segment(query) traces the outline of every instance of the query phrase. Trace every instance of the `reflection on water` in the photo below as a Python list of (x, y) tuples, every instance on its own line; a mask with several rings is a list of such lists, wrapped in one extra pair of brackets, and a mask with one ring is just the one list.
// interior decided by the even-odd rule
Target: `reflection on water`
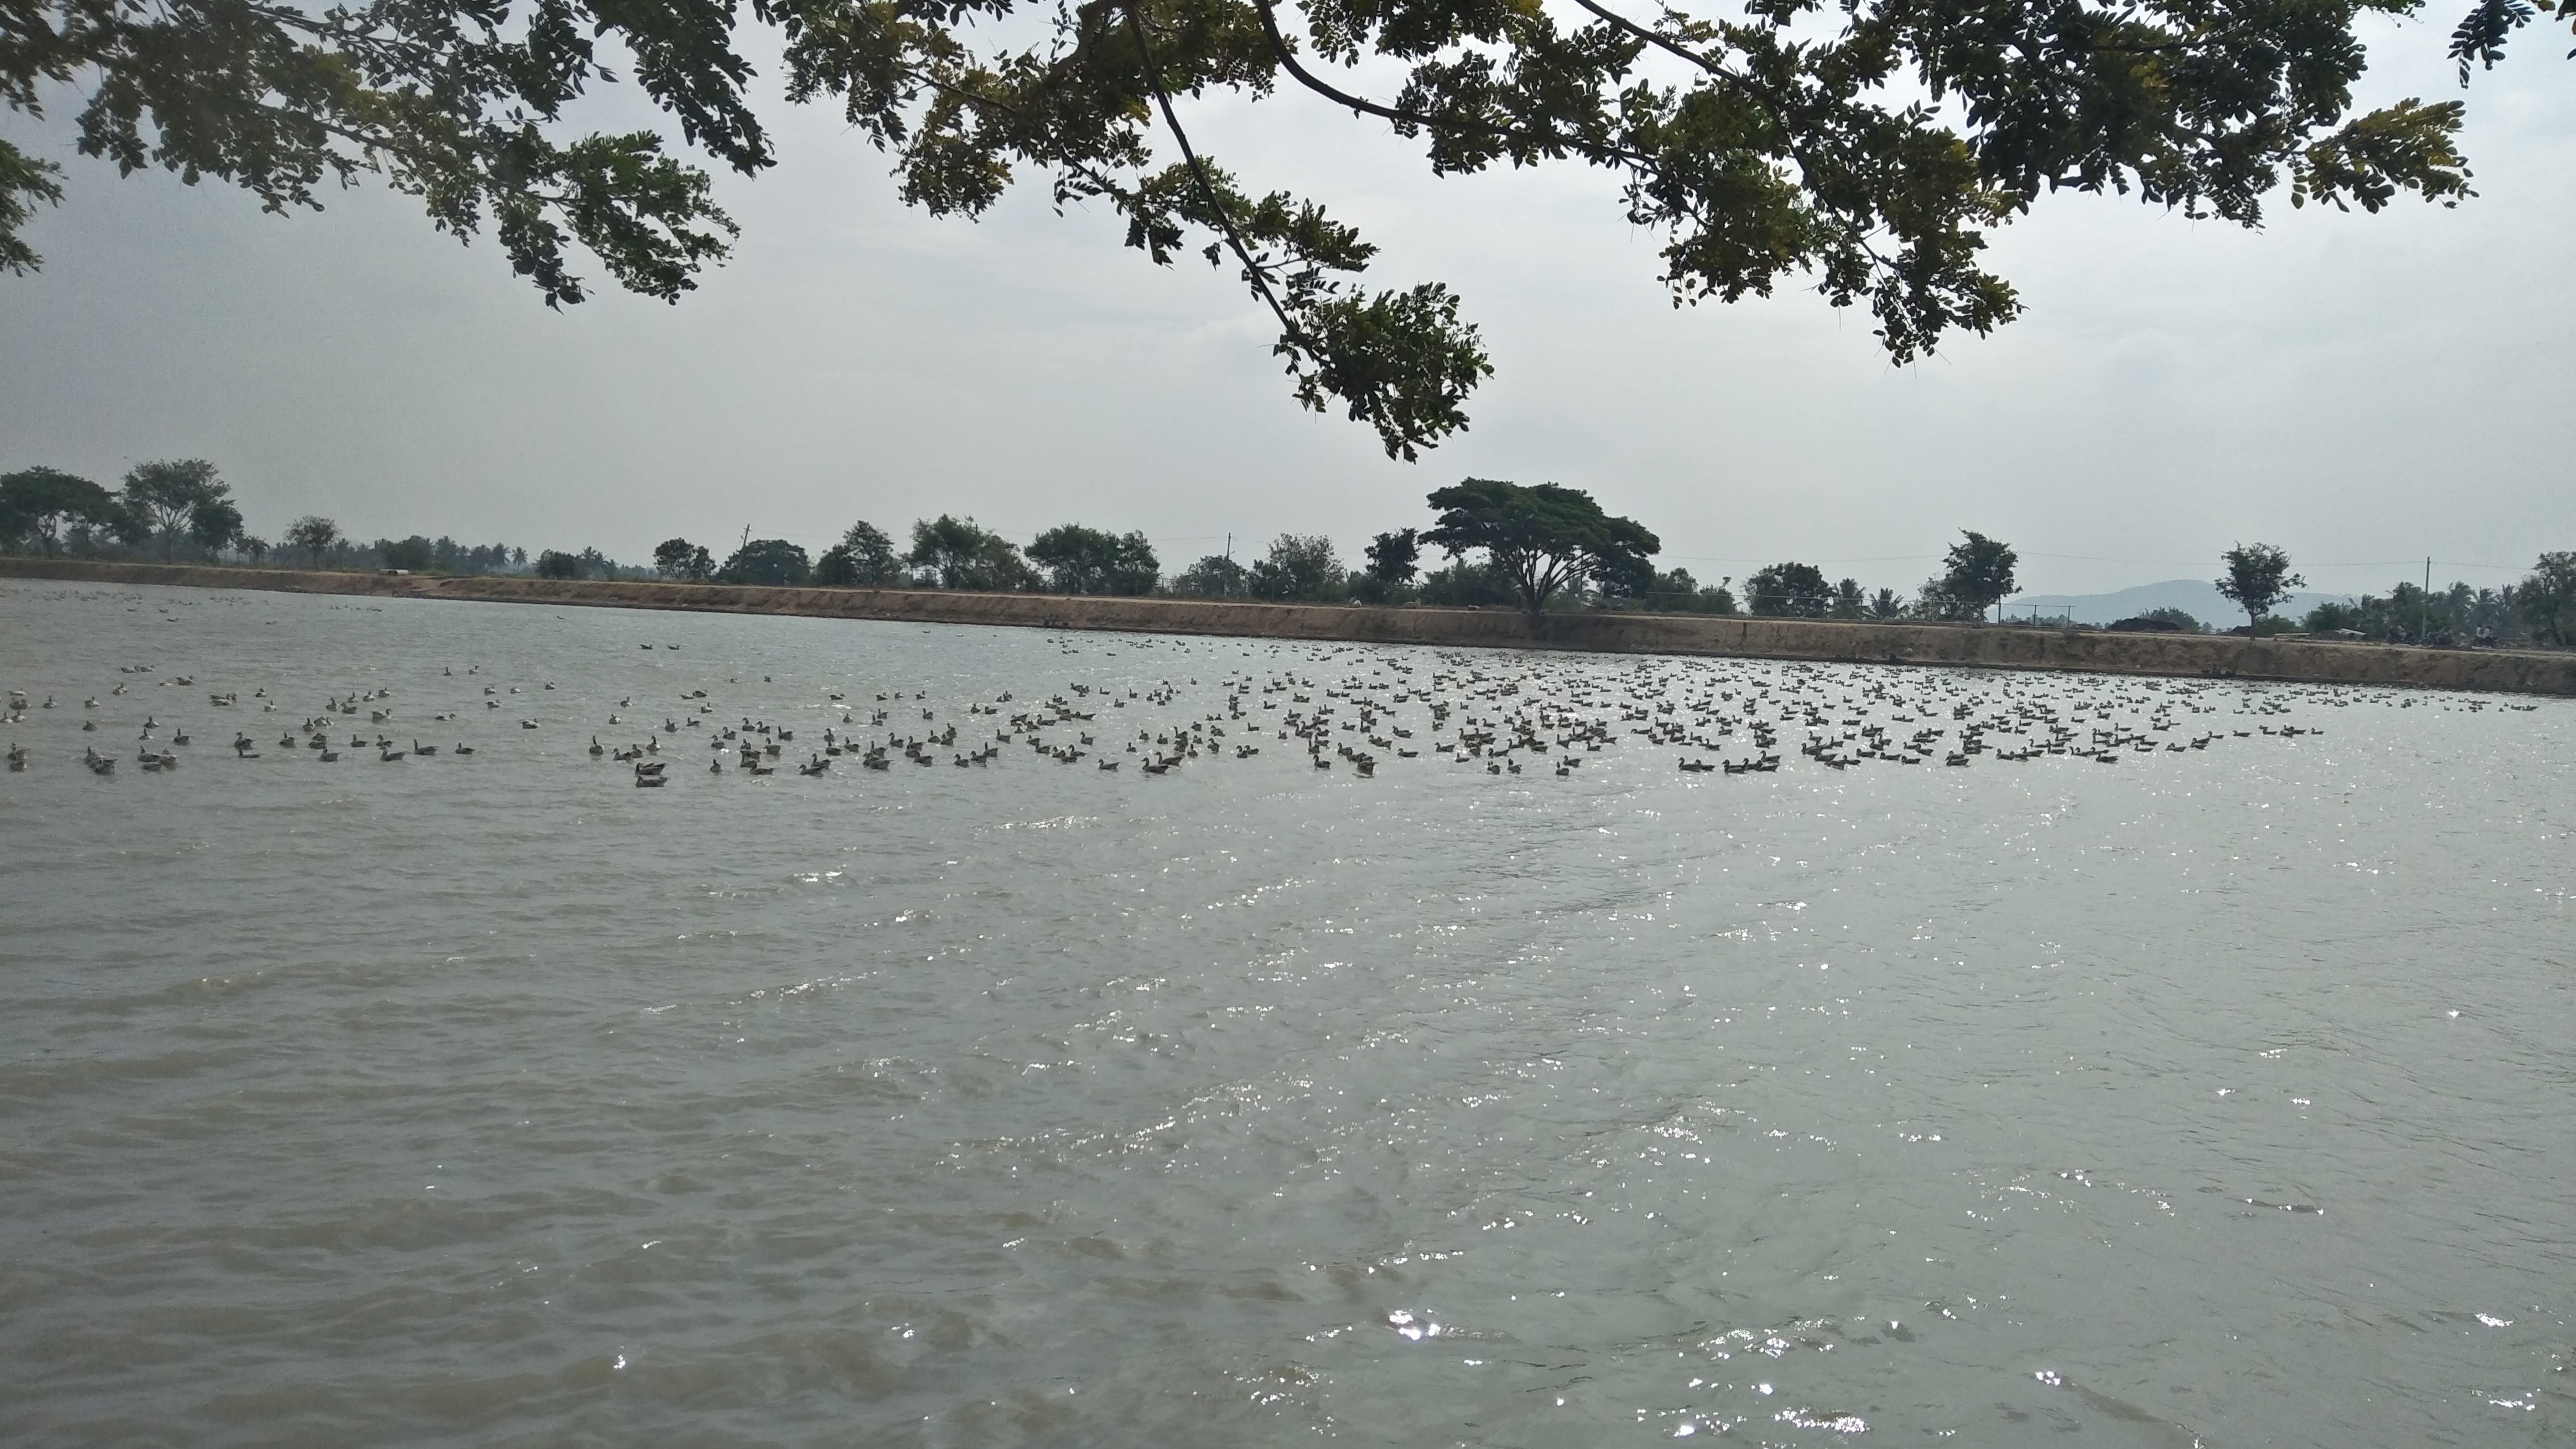
[[(0, 1183), (0, 1414), (13, 1442), (1256, 1444), (1312, 1441), (1585, 1445), (1722, 1432), (1768, 1444), (1940, 1435), (1965, 1443), (2554, 1443), (2572, 1432), (2565, 1092), (2576, 1071), (2569, 900), (2576, 708), (2427, 694), (1699, 661), (1588, 659), (515, 607), (0, 584), (0, 686), (25, 691), (26, 770), (0, 776)], [(176, 769), (140, 770), (145, 719)]]

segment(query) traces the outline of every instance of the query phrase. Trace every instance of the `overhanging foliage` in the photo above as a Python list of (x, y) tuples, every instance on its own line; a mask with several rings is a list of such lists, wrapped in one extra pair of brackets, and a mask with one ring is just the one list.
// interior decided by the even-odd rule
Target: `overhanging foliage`
[[(1215, 92), (1300, 91), (1419, 143), (1437, 174), (1572, 162), (1616, 175), (1627, 221), (1662, 236), (1661, 275), (1677, 302), (1764, 296), (1791, 280), (1872, 312), (1883, 347), (1900, 364), (2012, 319), (2021, 304), (1981, 259), (1991, 233), (2053, 190), (2118, 191), (2198, 217), (2258, 225), (2268, 194), (2375, 212), (2406, 191), (2447, 205), (2468, 194), (2458, 102), (2407, 101), (2355, 115), (2362, 17), (2415, 13), (2415, 0), (1761, 0), (1704, 13), (1569, 0), (1092, 0), (1033, 12), (1019, 0), (752, 0), (748, 15), (780, 36), (790, 101), (832, 104), (892, 161), (903, 199), (939, 215), (979, 216), (1022, 178), (1040, 178), (1056, 202), (1105, 201), (1127, 220), (1127, 243), (1163, 265), (1192, 249), (1235, 271), (1280, 327), (1276, 347), (1303, 406), (1342, 409), (1405, 460), (1467, 425), (1464, 401), (1491, 369), (1477, 330), (1442, 283), (1364, 288), (1376, 249), (1314, 200), (1247, 187), (1189, 140), (1180, 103)], [(774, 162), (730, 0), (383, 0), (316, 10), (251, 0), (0, 0), (0, 103), (34, 114), (49, 83), (77, 88), (79, 149), (130, 172), (148, 167), (244, 186), (273, 210), (318, 206), (323, 187), (378, 172), (460, 238), (488, 230), (551, 306), (586, 296), (572, 254), (587, 250), (621, 287), (676, 300), (736, 235), (703, 170), (651, 131), (581, 134), (568, 112), (587, 92), (632, 82), (706, 159), (749, 175)], [(58, 168), (0, 141), (0, 271), (35, 267), (24, 224), (61, 194)], [(2464, 81), (2551, 0), (2481, 0), (2450, 38)], [(1403, 76), (1388, 95), (1365, 93), (1363, 67)]]

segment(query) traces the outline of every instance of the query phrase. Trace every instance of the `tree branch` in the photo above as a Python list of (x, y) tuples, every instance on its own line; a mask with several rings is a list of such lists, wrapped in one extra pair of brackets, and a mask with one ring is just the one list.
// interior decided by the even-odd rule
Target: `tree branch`
[[(1759, 84), (1712, 59), (1604, 7), (1595, 0), (1575, 0), (1580, 7), (1626, 33), (1691, 64), (1728, 85), (1767, 112), (1784, 137), (1790, 157), (1812, 179), (1814, 170), (1797, 138), (1800, 134), (1776, 101)], [(1847, 218), (1842, 225), (1845, 237), (1867, 257), (1874, 275), (1891, 275), (1894, 270), (1874, 247), (1870, 227), (1854, 225)]]
[(1388, 106), (1345, 92), (1310, 72), (1296, 59), (1278, 25), (1271, 0), (1254, 0), (1266, 35), (1282, 68), (1308, 89), (1355, 112), (1435, 130), (1464, 130), (1576, 151), (1596, 160), (1615, 160), (1651, 170), (1657, 166), (1656, 158), (1645, 154), (1573, 138), (1494, 123), (1458, 118), (1444, 118)]
[(1121, 6), (1138, 49), (1142, 74), (1153, 93), (1166, 126), (1170, 130), (1201, 191), (1221, 225), (1229, 245), (1243, 265), (1248, 279), (1279, 321), (1288, 337), (1301, 346), (1312, 347), (1303, 329), (1290, 316), (1272, 290), (1265, 272), (1254, 260), (1224, 200), (1218, 192), (1180, 123), (1159, 75), (1135, 0), (1126, 0)]

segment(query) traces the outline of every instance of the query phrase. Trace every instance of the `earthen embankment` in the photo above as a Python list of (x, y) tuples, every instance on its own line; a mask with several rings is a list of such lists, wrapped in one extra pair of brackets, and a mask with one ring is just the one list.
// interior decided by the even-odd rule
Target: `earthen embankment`
[(2094, 630), (1610, 613), (1550, 615), (1535, 636), (1517, 611), (1230, 602), (894, 589), (828, 589), (506, 577), (444, 577), (0, 557), (0, 578), (836, 618), (1452, 646), (1750, 657), (1874, 664), (2086, 671), (2146, 675), (2378, 684), (2576, 696), (2576, 653), (2428, 648), (2309, 640), (2173, 634), (2117, 634)]

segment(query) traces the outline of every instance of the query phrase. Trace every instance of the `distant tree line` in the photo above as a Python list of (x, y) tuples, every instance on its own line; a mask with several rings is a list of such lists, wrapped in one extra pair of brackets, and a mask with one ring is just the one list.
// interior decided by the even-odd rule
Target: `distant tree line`
[[(623, 565), (594, 547), (574, 552), (459, 543), (450, 537), (352, 540), (329, 517), (299, 517), (273, 543), (249, 533), (229, 487), (203, 459), (138, 464), (115, 490), (46, 466), (0, 475), (0, 549), (90, 557), (282, 563), (311, 568), (459, 574), (531, 574), (550, 579), (655, 578), (694, 583), (846, 588), (887, 587), (1318, 603), (1518, 608), (1531, 617), (1575, 609), (1844, 620), (1979, 621), (2017, 591), (2017, 552), (2006, 542), (1969, 530), (1945, 553), (1942, 570), (1905, 596), (1790, 559), (1707, 585), (1682, 568), (1656, 569), (1660, 540), (1636, 521), (1609, 515), (1583, 490), (1473, 478), (1429, 493), (1433, 525), (1376, 534), (1354, 569), (1323, 535), (1280, 534), (1258, 558), (1207, 555), (1167, 577), (1148, 538), (1069, 522), (1039, 532), (1024, 545), (953, 513), (913, 522), (904, 545), (868, 521), (855, 522), (816, 556), (788, 539), (747, 539), (719, 564), (710, 548), (676, 536), (656, 547), (650, 567)], [(2522, 583), (2486, 590), (2457, 582), (2439, 593), (2401, 582), (2386, 596), (2320, 604), (2296, 624), (2271, 612), (2303, 584), (2280, 546), (2254, 542), (2225, 551), (2217, 591), (2247, 611), (2246, 633), (2293, 632), (2427, 644), (2530, 643), (2576, 646), (2576, 552), (2545, 553)], [(2199, 632), (2201, 621), (2166, 608), (2112, 626)]]
[(246, 532), (242, 513), (212, 463), (193, 459), (147, 462), (128, 471), (118, 492), (56, 468), (37, 466), (0, 476), (0, 545), (45, 553), (95, 554), (110, 551), (157, 557), (164, 562), (222, 555), (228, 551), (254, 558), (266, 555), (269, 543)]
[(2475, 588), (2463, 581), (2429, 592), (2416, 582), (2399, 582), (2384, 596), (2365, 594), (2352, 604), (2327, 601), (2310, 610), (2301, 623), (2311, 634), (2356, 635), (2374, 641), (2439, 645), (2516, 644), (2576, 645), (2576, 551), (2542, 553), (2535, 568), (2522, 582), (2495, 588)]
[(1905, 599), (1884, 588), (1872, 596), (1851, 578), (1832, 584), (1815, 566), (1788, 561), (1756, 572), (1738, 595), (1732, 578), (1704, 586), (1685, 569), (1656, 570), (1660, 540), (1636, 521), (1608, 515), (1588, 493), (1558, 485), (1470, 479), (1428, 495), (1434, 524), (1377, 534), (1356, 568), (1344, 562), (1326, 536), (1282, 533), (1256, 558), (1209, 554), (1166, 576), (1147, 537), (1070, 522), (1041, 532), (1024, 545), (955, 514), (915, 521), (904, 545), (863, 519), (817, 556), (787, 539), (750, 540), (720, 563), (704, 545), (677, 536), (656, 547), (655, 566), (664, 578), (686, 582), (1050, 592), (1257, 601), (1518, 608), (1532, 615), (1579, 608), (1817, 618), (1975, 619), (2013, 592), (2016, 556), (2008, 544), (1971, 532), (1950, 552), (1944, 572)]
[[(2356, 601), (2323, 600), (2296, 622), (2271, 612), (2305, 582), (2291, 570), (2288, 553), (2275, 545), (2258, 543), (2233, 547), (2220, 557), (2227, 572), (2214, 583), (2219, 593), (2247, 611), (2247, 624), (2232, 632), (2269, 636), (2301, 631), (2311, 635), (2442, 646), (2576, 645), (2576, 551), (2543, 552), (2524, 581), (2495, 588), (2477, 588), (2460, 581), (2433, 592), (2414, 582), (2397, 582), (2386, 596), (2364, 594)], [(2114, 626), (2150, 624), (2196, 632), (2203, 626), (2182, 610), (2161, 609)]]
[(334, 519), (310, 515), (292, 521), (274, 542), (249, 532), (229, 485), (205, 459), (149, 461), (128, 471), (117, 490), (55, 468), (39, 465), (0, 476), (0, 551), (165, 562), (266, 564), (343, 571), (395, 570), (463, 575), (536, 573), (548, 577), (653, 578), (653, 569), (621, 565), (594, 547), (571, 553), (543, 550), (532, 563), (527, 549), (504, 544), (468, 545), (448, 537), (363, 540), (345, 536)]
[[(890, 587), (1298, 602), (1517, 606), (1530, 613), (1640, 596), (1655, 577), (1649, 560), (1659, 543), (1641, 525), (1605, 514), (1587, 493), (1557, 486), (1469, 480), (1429, 495), (1439, 520), (1428, 530), (1405, 529), (1380, 535), (1367, 547), (1365, 568), (1350, 569), (1326, 536), (1281, 534), (1263, 556), (1246, 561), (1209, 554), (1166, 579), (1157, 552), (1142, 532), (1118, 533), (1073, 522), (1043, 530), (1024, 546), (970, 518), (946, 514), (912, 523), (906, 548), (873, 523), (858, 521), (817, 557), (787, 539), (749, 540), (719, 565), (704, 545), (676, 536), (655, 548), (655, 565), (665, 578), (690, 582), (839, 587)], [(1418, 562), (1424, 545), (1443, 549), (1449, 562), (1426, 573)]]

